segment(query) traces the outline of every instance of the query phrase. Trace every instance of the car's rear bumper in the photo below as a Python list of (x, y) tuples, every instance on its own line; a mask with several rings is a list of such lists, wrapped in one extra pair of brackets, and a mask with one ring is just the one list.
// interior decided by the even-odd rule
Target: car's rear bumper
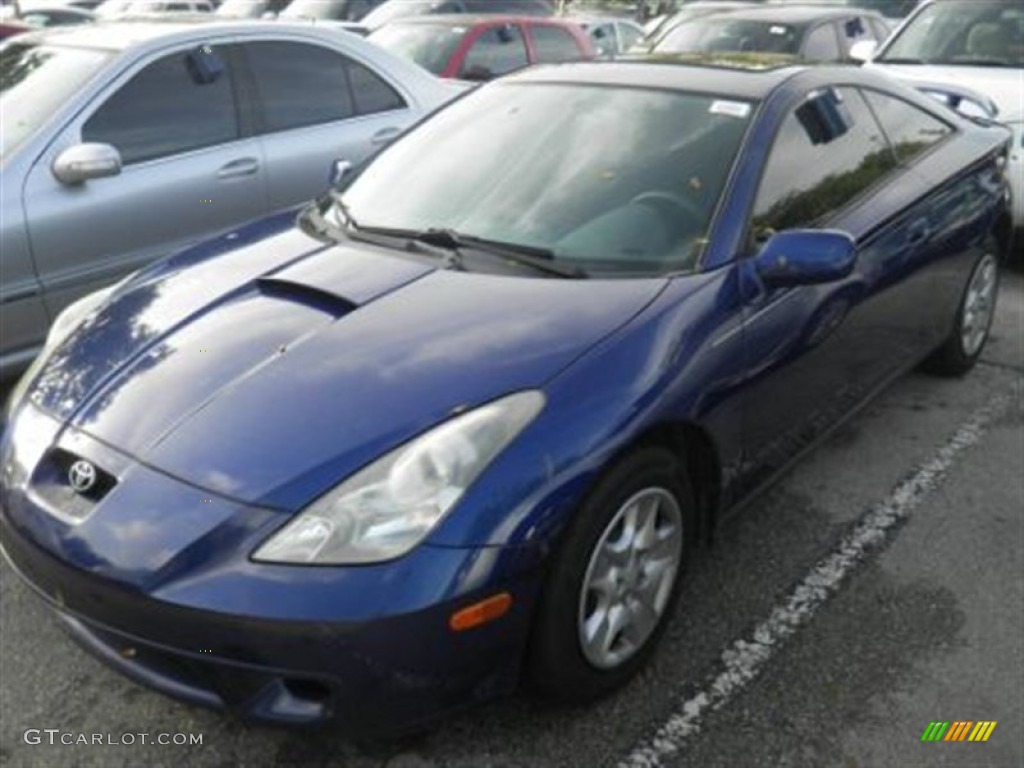
[(360, 734), (394, 733), (417, 728), (446, 713), (511, 690), (515, 685), (529, 618), (532, 586), (506, 585), (514, 597), (512, 610), (498, 622), (457, 634), (448, 627), (448, 618), (466, 599), (436, 605), (418, 613), (362, 622), (280, 621), (194, 609), (159, 601), (112, 581), (69, 566), (28, 539), (0, 513), (0, 536), (5, 556), (19, 574), (56, 609), (65, 627), (80, 644), (110, 666), (140, 683), (191, 703), (231, 711), (246, 720), (298, 725), (329, 723)]

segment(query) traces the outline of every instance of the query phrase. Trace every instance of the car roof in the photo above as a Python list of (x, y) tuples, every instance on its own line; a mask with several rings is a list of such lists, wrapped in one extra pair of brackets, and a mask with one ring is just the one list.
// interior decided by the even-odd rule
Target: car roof
[[(535, 82), (554, 82), (651, 88), (720, 95), (752, 100), (761, 100), (783, 83), (809, 67), (793, 63), (794, 57), (769, 57), (777, 66), (756, 67), (753, 63), (756, 58), (748, 55), (708, 55), (664, 56), (647, 54), (620, 58), (612, 61), (577, 62), (548, 66), (532, 67), (502, 79), (512, 81)], [(757, 60), (767, 60), (758, 55)]]
[(881, 17), (876, 11), (856, 7), (816, 5), (780, 5), (764, 4), (730, 10), (725, 9), (711, 16), (703, 16), (702, 20), (721, 17), (733, 19), (754, 20), (784, 24), (805, 24), (810, 22), (849, 17), (855, 15), (862, 16)]
[(102, 20), (92, 24), (47, 27), (19, 37), (18, 41), (28, 43), (42, 43), (116, 51), (122, 51), (159, 39), (188, 39), (206, 34), (227, 34), (259, 31), (264, 33), (300, 29), (308, 29), (310, 25), (276, 22), (272, 25), (260, 20), (236, 20), (207, 14), (155, 15), (137, 18)]

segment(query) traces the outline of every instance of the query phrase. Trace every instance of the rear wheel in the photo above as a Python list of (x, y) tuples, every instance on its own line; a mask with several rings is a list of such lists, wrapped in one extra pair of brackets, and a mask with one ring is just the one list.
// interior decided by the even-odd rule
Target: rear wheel
[(999, 284), (999, 255), (995, 239), (986, 242), (983, 254), (976, 262), (958, 308), (953, 330), (944, 343), (925, 362), (925, 370), (941, 375), (956, 376), (965, 374), (975, 365), (987, 341), (994, 316)]
[(583, 702), (602, 696), (627, 682), (646, 661), (661, 636), (678, 592), (679, 577), (690, 555), (694, 526), (694, 496), (682, 465), (669, 451), (657, 447), (639, 450), (607, 472), (579, 511), (545, 585), (532, 639), (528, 673), (535, 688), (547, 697), (564, 702)]

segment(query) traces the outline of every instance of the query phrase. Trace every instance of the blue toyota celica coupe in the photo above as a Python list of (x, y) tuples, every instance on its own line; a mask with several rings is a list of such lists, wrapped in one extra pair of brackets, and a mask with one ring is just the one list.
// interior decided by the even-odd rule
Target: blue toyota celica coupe
[(877, 74), (850, 69), (744, 65), (721, 58), (712, 63), (639, 60), (535, 68), (480, 88), (424, 121), (363, 166), (347, 169), (321, 200), (182, 252), (68, 308), (10, 400), (0, 459), (0, 535), (7, 557), (81, 643), (127, 676), (172, 695), (262, 721), (341, 724), (359, 733), (401, 730), (510, 689), (522, 679), (550, 698), (584, 702), (616, 689), (643, 665), (667, 625), (686, 565), (721, 515), (759, 488), (896, 376), (921, 363), (938, 373), (964, 374), (978, 358), (993, 318), (1000, 255), (1009, 231), (1006, 128), (962, 117), (939, 102)]

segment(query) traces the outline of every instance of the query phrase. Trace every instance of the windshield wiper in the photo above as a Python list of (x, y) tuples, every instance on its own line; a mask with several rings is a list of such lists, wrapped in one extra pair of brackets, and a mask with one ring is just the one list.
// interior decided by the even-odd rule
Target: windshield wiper
[(469, 247), (501, 257), (506, 260), (518, 264), (528, 266), (536, 270), (566, 278), (578, 279), (587, 277), (587, 273), (578, 267), (556, 263), (554, 252), (549, 249), (524, 244), (501, 241), (460, 234), (452, 230), (445, 230), (456, 238), (463, 247)]
[(588, 277), (587, 273), (580, 268), (556, 263), (553, 251), (540, 247), (494, 240), (463, 234), (449, 228), (431, 228), (420, 230), (362, 225), (356, 222), (339, 192), (332, 190), (329, 195), (349, 231), (357, 235), (366, 235), (405, 239), (411, 249), (435, 248), (443, 249), (444, 268), (465, 271), (463, 251), (468, 248), (500, 257), (507, 261), (560, 277), (577, 279)]
[(465, 271), (461, 249), (462, 243), (458, 235), (450, 229), (429, 229), (413, 235), (410, 239), (410, 243), (419, 249), (425, 246), (432, 249), (436, 248), (442, 251), (443, 267), (459, 271)]
[(878, 63), (887, 64), (898, 64), (911, 65), (922, 65), (926, 63), (925, 61), (919, 58), (905, 57), (885, 57), (877, 60)]

